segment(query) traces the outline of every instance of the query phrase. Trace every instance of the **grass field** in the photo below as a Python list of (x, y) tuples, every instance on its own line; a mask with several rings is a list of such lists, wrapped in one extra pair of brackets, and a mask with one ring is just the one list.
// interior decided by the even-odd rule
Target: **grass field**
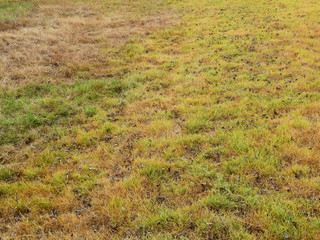
[(0, 236), (4, 239), (282, 239), (320, 239), (320, 2), (316, 0), (116, 0), (0, 0)]

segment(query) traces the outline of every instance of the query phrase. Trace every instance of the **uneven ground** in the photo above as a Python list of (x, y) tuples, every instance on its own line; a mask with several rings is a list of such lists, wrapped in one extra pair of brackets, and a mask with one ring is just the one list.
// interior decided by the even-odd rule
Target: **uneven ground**
[(0, 0), (0, 237), (6, 239), (320, 239), (320, 2), (316, 0), (135, 0), (68, 0), (28, 0), (22, 1)]

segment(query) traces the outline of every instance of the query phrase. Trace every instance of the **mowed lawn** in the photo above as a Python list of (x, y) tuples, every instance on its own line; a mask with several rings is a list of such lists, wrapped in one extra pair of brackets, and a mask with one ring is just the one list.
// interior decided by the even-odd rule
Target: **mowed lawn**
[(0, 239), (280, 239), (320, 239), (320, 2), (315, 0), (57, 0), (0, 0)]

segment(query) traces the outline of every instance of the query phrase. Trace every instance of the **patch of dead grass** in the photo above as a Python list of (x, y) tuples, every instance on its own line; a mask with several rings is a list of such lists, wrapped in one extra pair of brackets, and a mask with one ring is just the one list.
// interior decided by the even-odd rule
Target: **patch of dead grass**
[(36, 10), (26, 17), (10, 22), (1, 23), (0, 34), (0, 85), (5, 86), (20, 85), (24, 83), (47, 80), (51, 79), (55, 81), (65, 81), (71, 79), (79, 71), (91, 71), (92, 74), (99, 76), (104, 75), (99, 68), (108, 66), (108, 56), (103, 55), (102, 50), (107, 48), (112, 49), (118, 47), (131, 37), (135, 35), (142, 34), (153, 29), (165, 27), (172, 22), (172, 13), (160, 11), (156, 14), (145, 16), (141, 18), (132, 17), (128, 12), (119, 12), (110, 16), (102, 10), (98, 11), (96, 5), (92, 4), (77, 4), (67, 1), (58, 3), (41, 2)]

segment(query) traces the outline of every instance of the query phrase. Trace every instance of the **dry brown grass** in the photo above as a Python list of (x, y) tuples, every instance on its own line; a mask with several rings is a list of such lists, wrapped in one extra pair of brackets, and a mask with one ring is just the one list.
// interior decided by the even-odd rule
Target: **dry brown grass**
[[(318, 37), (317, 27), (299, 28), (319, 21), (319, 7), (312, 1), (273, 0), (249, 1), (226, 0), (222, 1), (108, 0), (112, 9), (98, 1), (87, 5), (87, 0), (48, 2), (39, 2), (33, 13), (4, 23), (1, 34), (14, 45), (3, 45), (7, 50), (2, 60), (6, 63), (2, 86), (24, 85), (0, 95), (0, 212), (0, 236), (9, 239), (169, 239), (317, 239), (320, 229), (319, 198), (320, 141), (318, 61), (314, 51), (320, 49), (317, 41), (308, 35)], [(147, 13), (142, 8), (149, 3), (159, 1), (182, 14), (181, 24), (161, 31), (147, 31), (165, 27), (176, 20), (169, 12), (156, 7)], [(55, 84), (23, 85), (27, 83), (50, 80)], [(296, 15), (306, 11), (307, 18), (301, 19)]]
[(106, 49), (112, 49), (117, 48), (132, 36), (144, 34), (148, 31), (158, 28), (162, 28), (173, 22), (173, 15), (166, 11), (160, 11), (148, 15), (134, 16), (125, 9), (118, 11), (114, 14), (110, 15), (106, 9), (105, 4), (97, 2), (90, 4), (86, 3), (76, 4), (71, 1), (62, 0), (54, 2), (46, 1), (38, 2), (38, 7), (27, 16), (13, 21), (8, 21), (0, 22), (0, 85), (5, 86), (19, 85), (23, 83), (38, 81), (64, 81), (70, 79), (79, 71), (88, 71), (96, 77), (102, 77), (109, 74), (107, 69), (110, 60), (103, 51)]

